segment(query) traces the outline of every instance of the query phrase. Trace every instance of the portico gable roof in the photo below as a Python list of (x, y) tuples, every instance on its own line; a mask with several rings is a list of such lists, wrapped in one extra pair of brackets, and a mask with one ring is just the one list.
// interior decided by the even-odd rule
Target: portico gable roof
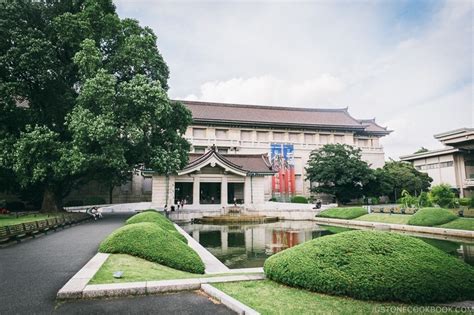
[(276, 172), (273, 171), (267, 154), (238, 154), (224, 155), (220, 154), (213, 148), (206, 153), (201, 155), (197, 154), (190, 154), (190, 162), (183, 170), (178, 171), (178, 175), (183, 175), (198, 171), (203, 167), (210, 165), (213, 167), (217, 165), (221, 167), (225, 170), (241, 176), (253, 176), (272, 175)]

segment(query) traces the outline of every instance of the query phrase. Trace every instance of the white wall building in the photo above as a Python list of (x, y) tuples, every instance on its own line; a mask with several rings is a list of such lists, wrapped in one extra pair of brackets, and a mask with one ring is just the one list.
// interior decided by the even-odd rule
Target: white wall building
[(427, 173), (433, 180), (432, 185), (448, 184), (453, 188), (458, 190), (461, 197), (467, 197), (474, 194), (474, 128), (462, 128), (433, 136), (447, 147), (437, 150), (432, 150), (425, 152), (403, 156), (400, 157), (401, 160), (411, 162), (417, 170)]

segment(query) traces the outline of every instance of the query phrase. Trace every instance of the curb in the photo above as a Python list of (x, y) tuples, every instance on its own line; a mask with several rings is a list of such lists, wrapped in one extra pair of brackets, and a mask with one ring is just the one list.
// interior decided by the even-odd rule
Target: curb
[(83, 294), (83, 290), (85, 289), (88, 283), (103, 264), (106, 261), (110, 254), (101, 253), (97, 253), (58, 291), (57, 296), (58, 299), (72, 299), (81, 298)]
[(186, 238), (188, 242), (188, 246), (191, 248), (199, 255), (205, 266), (205, 274), (216, 273), (226, 273), (231, 270), (226, 266), (213, 255), (193, 238), (189, 234), (176, 224), (174, 224), (175, 228)]
[(265, 275), (252, 275), (238, 275), (217, 277), (201, 278), (185, 279), (135, 282), (87, 285), (87, 282), (91, 279), (82, 278), (72, 279), (58, 292), (57, 297), (61, 299), (98, 298), (103, 297), (117, 297), (135, 295), (143, 295), (170, 292), (184, 291), (199, 290), (203, 284), (222, 282), (252, 281), (265, 279)]
[(216, 299), (230, 309), (234, 311), (238, 314), (244, 314), (259, 315), (260, 313), (239, 301), (230, 296), (218, 289), (209, 284), (202, 284), (200, 289), (207, 294)]
[(441, 237), (451, 237), (466, 240), (470, 240), (474, 239), (474, 231), (461, 230), (457, 229), (451, 229), (431, 227), (416, 226), (401, 224), (391, 224), (387, 223), (363, 221), (359, 221), (355, 219), (351, 220), (341, 219), (334, 219), (317, 217), (313, 220), (319, 224), (339, 225), (341, 226), (357, 228), (372, 228), (380, 230), (389, 230), (403, 232), (410, 232), (417, 233), (425, 235), (428, 234), (435, 235)]

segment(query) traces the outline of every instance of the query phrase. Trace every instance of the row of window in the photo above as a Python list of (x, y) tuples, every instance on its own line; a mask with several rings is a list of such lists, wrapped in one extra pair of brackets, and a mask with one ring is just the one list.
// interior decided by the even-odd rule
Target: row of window
[(415, 166), (416, 169), (419, 170), (427, 170), (432, 169), (449, 167), (453, 166), (453, 161), (449, 161), (447, 162), (433, 163), (422, 165)]
[[(308, 144), (317, 143), (323, 144), (334, 143), (346, 143), (344, 135), (335, 134), (332, 139), (330, 134), (324, 134), (300, 133), (288, 132), (288, 141), (297, 143), (304, 139), (304, 143), (310, 143)], [(240, 139), (243, 141), (251, 141), (255, 140), (261, 142), (270, 141), (270, 132), (264, 131), (240, 130)], [(208, 130), (205, 128), (193, 128), (192, 130), (193, 138), (201, 138), (203, 139), (215, 136), (218, 139), (227, 139), (228, 135), (228, 129), (215, 129), (215, 135), (207, 135)], [(275, 141), (287, 141), (286, 136), (286, 132), (271, 132), (272, 140)], [(364, 147), (372, 146), (373, 144), (371, 139), (358, 139), (358, 145)]]

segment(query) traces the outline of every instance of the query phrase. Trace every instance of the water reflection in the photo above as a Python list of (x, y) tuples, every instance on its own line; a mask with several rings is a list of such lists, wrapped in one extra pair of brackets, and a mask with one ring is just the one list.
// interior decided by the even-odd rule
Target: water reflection
[[(281, 221), (276, 223), (258, 224), (217, 225), (203, 224), (187, 224), (182, 227), (195, 239), (221, 261), (230, 268), (244, 268), (261, 267), (266, 259), (270, 256), (283, 250), (318, 237), (351, 230), (343, 227), (322, 226), (310, 221)], [(426, 242), (450, 254), (455, 255), (474, 265), (474, 245), (436, 239), (422, 238)]]

